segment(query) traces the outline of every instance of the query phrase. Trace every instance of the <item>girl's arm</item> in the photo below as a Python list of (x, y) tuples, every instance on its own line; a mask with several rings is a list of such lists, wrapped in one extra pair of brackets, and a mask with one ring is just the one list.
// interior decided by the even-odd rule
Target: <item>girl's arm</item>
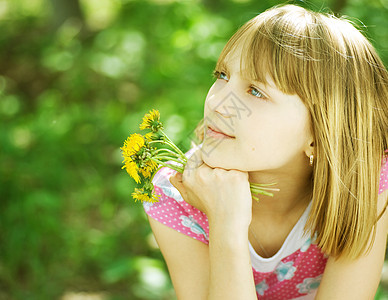
[(149, 218), (151, 226), (157, 241), (168, 267), (177, 297), (180, 300), (228, 299), (257, 299), (255, 291), (251, 265), (248, 249), (248, 238), (241, 236), (240, 240), (236, 239), (231, 239), (230, 236), (222, 237), (224, 231), (220, 228), (221, 234), (217, 234), (216, 227), (210, 234), (209, 246), (203, 243), (176, 231), (150, 218)]
[(220, 223), (210, 223), (209, 242), (209, 262), (210, 278), (208, 294), (208, 299), (236, 299), (257, 300), (257, 298), (254, 281), (248, 245), (248, 228), (241, 227), (237, 224), (230, 223), (226, 226)]
[[(329, 258), (316, 298), (319, 300), (324, 299), (339, 300), (366, 300), (373, 299), (380, 280), (381, 272), (385, 256), (386, 242), (388, 227), (388, 213), (386, 210), (378, 222), (376, 230), (376, 237), (370, 252), (366, 255), (354, 261), (335, 260), (334, 258)], [(378, 196), (378, 213), (383, 211), (388, 200), (388, 189)]]
[(207, 245), (190, 237), (176, 231), (149, 217), (150, 224), (155, 237), (167, 265), (178, 300), (196, 300), (207, 299), (207, 295), (209, 284), (209, 250)]
[(232, 299), (257, 300), (248, 246), (248, 230), (252, 215), (252, 200), (247, 173), (234, 170), (227, 170), (216, 168), (211, 168), (202, 162), (201, 156), (195, 158), (196, 152), (188, 161), (183, 174), (177, 173), (170, 178), (170, 182), (177, 188), (185, 201), (206, 214), (209, 224), (209, 246), (190, 238), (151, 219), (151, 225), (157, 241), (168, 266), (169, 271), (179, 300), (196, 299)]

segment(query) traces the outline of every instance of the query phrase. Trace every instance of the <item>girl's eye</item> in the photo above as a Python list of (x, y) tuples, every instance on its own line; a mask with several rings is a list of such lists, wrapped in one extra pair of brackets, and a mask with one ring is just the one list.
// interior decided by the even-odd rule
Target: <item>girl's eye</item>
[(263, 99), (267, 99), (267, 97), (257, 89), (254, 87), (250, 87), (248, 91), (248, 93), (256, 97)]
[(228, 81), (229, 80), (225, 72), (214, 71), (213, 74), (213, 76), (217, 79), (219, 79)]

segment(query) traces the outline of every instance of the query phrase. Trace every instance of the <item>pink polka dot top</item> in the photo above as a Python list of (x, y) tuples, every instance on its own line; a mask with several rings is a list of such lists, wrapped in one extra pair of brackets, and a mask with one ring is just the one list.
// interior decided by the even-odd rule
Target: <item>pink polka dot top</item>
[[(264, 258), (257, 254), (249, 243), (249, 247), (256, 290), (258, 299), (268, 300), (303, 299), (313, 299), (319, 285), (328, 259), (314, 243), (314, 238), (306, 235), (303, 230), (311, 208), (311, 201), (304, 213), (290, 232), (280, 250), (273, 256), (269, 258)], [(160, 195), (160, 203), (144, 203), (145, 212), (152, 218), (181, 233), (206, 244), (209, 244), (209, 225), (206, 215), (183, 200), (177, 189), (171, 185), (168, 178), (176, 172), (168, 168), (161, 168), (153, 179), (156, 193)], [(380, 179), (379, 194), (388, 189), (388, 159), (386, 158), (383, 163)], [(190, 157), (192, 149), (186, 155)]]

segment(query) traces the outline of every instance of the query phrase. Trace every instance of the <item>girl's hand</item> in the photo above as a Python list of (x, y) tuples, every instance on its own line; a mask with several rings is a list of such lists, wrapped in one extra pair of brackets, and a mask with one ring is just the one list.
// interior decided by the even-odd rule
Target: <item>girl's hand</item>
[(206, 214), (211, 224), (213, 221), (234, 223), (249, 227), (252, 215), (252, 201), (247, 172), (235, 170), (227, 170), (220, 168), (212, 168), (205, 164), (202, 159), (202, 152), (200, 147), (188, 160), (183, 174), (177, 172), (174, 176), (170, 177), (170, 181), (174, 187), (176, 187), (185, 201)]

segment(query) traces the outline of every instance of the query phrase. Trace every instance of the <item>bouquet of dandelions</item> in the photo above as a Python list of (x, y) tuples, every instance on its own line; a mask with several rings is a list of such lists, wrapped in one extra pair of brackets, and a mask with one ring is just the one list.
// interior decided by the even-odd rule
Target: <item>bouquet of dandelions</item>
[[(153, 109), (143, 117), (142, 123), (140, 125), (140, 130), (149, 129), (151, 131), (144, 135), (136, 133), (132, 134), (124, 141), (124, 145), (120, 148), (122, 152), (124, 166), (121, 168), (126, 170), (129, 175), (138, 183), (142, 183), (142, 188), (136, 188), (132, 195), (134, 200), (144, 202), (158, 202), (159, 195), (155, 195), (154, 187), (152, 183), (152, 179), (159, 169), (163, 167), (167, 167), (183, 174), (187, 159), (185, 155), (171, 140), (165, 133), (162, 123), (160, 121), (160, 115), (159, 111)], [(269, 188), (274, 184), (260, 184), (250, 183), (250, 187), (253, 199), (259, 201), (257, 194), (272, 196), (274, 195), (269, 191), (275, 191), (279, 189)]]

